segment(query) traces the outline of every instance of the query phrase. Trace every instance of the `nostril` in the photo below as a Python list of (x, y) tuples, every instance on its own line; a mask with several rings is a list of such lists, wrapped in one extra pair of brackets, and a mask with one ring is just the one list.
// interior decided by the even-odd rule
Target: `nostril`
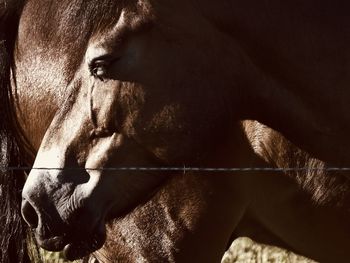
[(37, 228), (38, 224), (38, 216), (35, 210), (31, 204), (26, 200), (24, 200), (22, 201), (22, 205), (21, 212), (22, 210), (22, 215), (27, 224), (32, 228)]

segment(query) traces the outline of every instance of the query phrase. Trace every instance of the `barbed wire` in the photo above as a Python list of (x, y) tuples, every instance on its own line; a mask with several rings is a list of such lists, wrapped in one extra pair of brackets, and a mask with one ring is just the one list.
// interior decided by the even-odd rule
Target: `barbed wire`
[(0, 171), (16, 171), (20, 170), (25, 171), (32, 170), (63, 171), (68, 170), (72, 170), (105, 171), (140, 171), (138, 172), (146, 171), (150, 171), (177, 172), (283, 172), (318, 171), (350, 171), (350, 167), (286, 167), (282, 168), (276, 167), (185, 167), (137, 167), (109, 167), (99, 168), (77, 167), (66, 167), (62, 168), (48, 167), (32, 167), (21, 166), (17, 167), (0, 167)]

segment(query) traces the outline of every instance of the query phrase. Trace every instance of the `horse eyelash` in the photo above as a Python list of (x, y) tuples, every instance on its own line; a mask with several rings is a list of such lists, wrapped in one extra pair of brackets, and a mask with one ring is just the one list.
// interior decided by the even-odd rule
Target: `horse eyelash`
[[(92, 60), (88, 65), (91, 76), (92, 76), (99, 79), (99, 80), (104, 81), (104, 80), (103, 76), (107, 69), (107, 68), (110, 64), (110, 60), (109, 56), (101, 56), (103, 57), (98, 57)], [(98, 74), (99, 69), (100, 70), (104, 73), (102, 74)]]
[(97, 78), (102, 81), (104, 81), (104, 78), (100, 75), (98, 73), (99, 68), (103, 67), (101, 66), (103, 65), (99, 65), (95, 62), (97, 61), (91, 61), (93, 62), (89, 63), (89, 71), (92, 77)]
[(100, 75), (97, 74), (98, 68), (96, 67), (92, 69), (92, 73), (91, 74), (94, 78), (98, 78), (99, 80), (103, 82), (104, 80), (104, 78)]
[[(90, 73), (90, 74), (96, 78), (101, 79), (99, 80), (104, 81), (104, 76), (106, 73), (110, 65), (116, 62), (121, 58), (117, 57), (114, 57), (110, 55), (103, 55), (92, 60), (88, 65)], [(99, 76), (98, 71), (100, 68), (103, 72), (104, 73), (100, 75)]]

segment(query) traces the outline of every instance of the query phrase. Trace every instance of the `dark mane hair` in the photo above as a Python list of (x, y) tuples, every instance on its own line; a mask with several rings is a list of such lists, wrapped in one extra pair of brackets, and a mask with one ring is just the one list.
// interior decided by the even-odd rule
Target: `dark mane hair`
[(0, 238), (0, 263), (25, 263), (30, 262), (29, 254), (33, 254), (32, 259), (36, 253), (29, 253), (27, 240), (30, 235), (25, 223), (21, 216), (21, 193), (25, 180), (25, 176), (24, 171), (8, 169), (11, 167), (16, 167), (21, 165), (20, 151), (16, 137), (16, 129), (10, 102), (11, 94), (11, 89), (10, 84), (11, 78), (11, 68), (13, 68), (13, 54), (15, 39), (17, 33), (20, 10), (24, 3), (22, 0), (0, 0), (0, 168), (0, 229), (1, 233)]

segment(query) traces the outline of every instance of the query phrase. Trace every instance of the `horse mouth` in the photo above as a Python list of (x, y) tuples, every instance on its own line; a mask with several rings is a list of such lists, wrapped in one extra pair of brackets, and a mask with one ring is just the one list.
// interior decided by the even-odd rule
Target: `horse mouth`
[(122, 218), (133, 212), (136, 208), (144, 205), (152, 199), (167, 183), (172, 176), (165, 176), (163, 180), (141, 199), (138, 199), (136, 203), (132, 203), (127, 207), (122, 210), (113, 211), (113, 208), (104, 216), (100, 219), (92, 229), (86, 232), (86, 229), (79, 228), (79, 223), (74, 226), (69, 227), (65, 232), (65, 234), (46, 239), (36, 235), (36, 239), (39, 246), (46, 250), (53, 251), (62, 251), (65, 258), (70, 261), (81, 259), (98, 250), (103, 246), (106, 240), (106, 224), (113, 221), (113, 220)]
[(81, 240), (77, 242), (68, 243), (68, 244), (64, 246), (63, 251), (63, 253), (66, 259), (70, 261), (80, 259), (88, 255), (101, 248), (103, 245), (106, 239), (106, 234), (105, 230), (104, 233), (96, 233), (88, 238), (91, 240)]
[[(70, 261), (80, 259), (94, 252), (102, 247), (106, 239), (106, 231), (103, 223), (97, 229), (93, 231), (88, 234), (83, 234), (77, 235), (76, 232), (74, 234), (70, 234), (70, 236), (65, 235), (52, 237), (44, 240), (37, 236), (36, 237), (39, 246), (46, 250), (51, 251), (62, 251), (65, 258)], [(83, 233), (83, 230), (80, 231)]]
[(67, 242), (66, 240), (66, 236), (65, 235), (61, 236), (57, 236), (47, 239), (42, 239), (36, 235), (35, 235), (39, 246), (46, 250), (55, 251), (59, 251), (63, 250)]
[(74, 231), (69, 231), (70, 235), (64, 234), (50, 238), (44, 239), (37, 235), (35, 235), (39, 246), (46, 250), (53, 251), (62, 251), (66, 259), (70, 261), (76, 260), (82, 258), (87, 255), (101, 248), (106, 240), (106, 235), (105, 224), (100, 221), (95, 228), (87, 233), (84, 233), (84, 229), (81, 229), (77, 226)]

